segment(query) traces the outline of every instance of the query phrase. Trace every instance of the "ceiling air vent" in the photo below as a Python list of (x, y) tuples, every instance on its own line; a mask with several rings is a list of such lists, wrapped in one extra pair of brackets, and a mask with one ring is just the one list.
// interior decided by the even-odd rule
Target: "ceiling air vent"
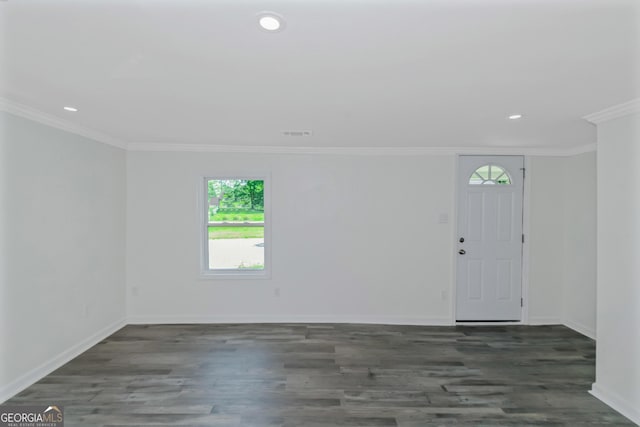
[(312, 136), (312, 131), (308, 130), (285, 130), (287, 131), (282, 131), (283, 136), (296, 137), (307, 137)]

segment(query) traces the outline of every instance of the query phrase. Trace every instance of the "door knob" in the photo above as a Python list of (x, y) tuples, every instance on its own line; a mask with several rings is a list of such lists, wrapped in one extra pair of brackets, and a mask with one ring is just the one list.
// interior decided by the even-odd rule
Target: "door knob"
[(459, 254), (463, 255), (467, 253), (466, 252), (464, 249), (460, 249), (459, 252)]

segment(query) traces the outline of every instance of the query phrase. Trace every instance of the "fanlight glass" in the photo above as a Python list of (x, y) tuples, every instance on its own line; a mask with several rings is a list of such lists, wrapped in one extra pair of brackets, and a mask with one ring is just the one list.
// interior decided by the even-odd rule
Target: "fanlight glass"
[(480, 166), (472, 175), (469, 180), (469, 185), (511, 185), (511, 180), (506, 170), (499, 166), (492, 164)]

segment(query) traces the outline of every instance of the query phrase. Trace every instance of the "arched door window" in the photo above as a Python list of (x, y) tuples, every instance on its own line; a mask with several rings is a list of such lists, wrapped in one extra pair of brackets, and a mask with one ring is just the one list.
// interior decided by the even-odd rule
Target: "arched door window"
[(503, 168), (494, 164), (488, 164), (480, 167), (474, 171), (469, 179), (468, 185), (511, 185), (511, 179), (507, 171)]

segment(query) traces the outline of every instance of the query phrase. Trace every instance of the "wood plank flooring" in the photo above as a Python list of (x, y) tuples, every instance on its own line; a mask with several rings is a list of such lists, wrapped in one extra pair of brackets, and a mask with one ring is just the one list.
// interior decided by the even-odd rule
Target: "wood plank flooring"
[(127, 326), (8, 401), (7, 404), (64, 404), (66, 426), (392, 426), (471, 426), (634, 425), (587, 393), (594, 379), (595, 342), (567, 328), (559, 326), (438, 327), (311, 324), (250, 324), (246, 325), (173, 325)]

